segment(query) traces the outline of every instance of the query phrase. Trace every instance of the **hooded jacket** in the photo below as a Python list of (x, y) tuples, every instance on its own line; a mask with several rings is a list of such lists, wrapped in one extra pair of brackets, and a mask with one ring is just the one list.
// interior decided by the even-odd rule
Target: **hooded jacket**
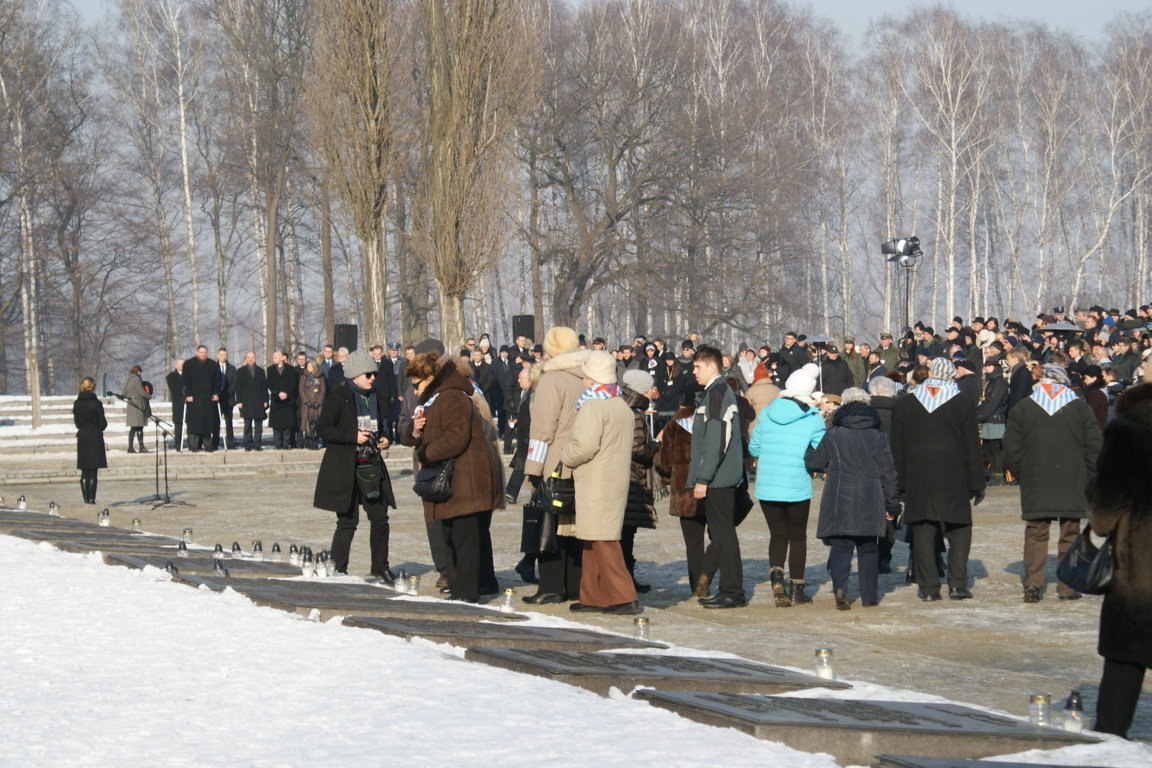
[(818, 446), (825, 432), (824, 421), (818, 410), (783, 395), (774, 400), (759, 415), (749, 443), (749, 454), (758, 459), (755, 489), (756, 499), (783, 502), (803, 501), (812, 497), (812, 480), (805, 466), (805, 455), (807, 450)]

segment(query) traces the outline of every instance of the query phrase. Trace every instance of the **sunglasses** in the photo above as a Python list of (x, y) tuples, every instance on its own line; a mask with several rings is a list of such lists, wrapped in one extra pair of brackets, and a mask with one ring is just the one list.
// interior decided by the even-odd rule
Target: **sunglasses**
[(368, 371), (361, 374), (368, 378), (373, 378), (376, 376), (376, 372), (372, 371)]

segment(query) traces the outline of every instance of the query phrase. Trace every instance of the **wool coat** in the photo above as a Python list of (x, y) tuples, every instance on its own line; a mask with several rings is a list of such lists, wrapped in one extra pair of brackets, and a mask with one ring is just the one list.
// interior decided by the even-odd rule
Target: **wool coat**
[[(321, 406), (326, 396), (326, 382), (323, 376), (312, 376), (306, 372), (299, 377), (298, 392), (299, 414), (299, 425), (308, 425), (310, 415), (314, 418), (318, 416), (319, 410), (314, 406)], [(390, 401), (384, 398), (380, 398), (379, 390), (377, 390), (378, 403), (380, 403), (381, 415), (382, 420)], [(310, 404), (315, 407), (310, 408)]]
[[(525, 464), (525, 474), (531, 476), (549, 476), (560, 463), (560, 454), (571, 439), (576, 414), (575, 403), (586, 388), (581, 370), (582, 365), (587, 355), (587, 351), (572, 351), (560, 354), (541, 363), (542, 373), (536, 385), (531, 407), (531, 428), (529, 442), (529, 454)], [(562, 477), (570, 477), (570, 470), (566, 468), (562, 473)]]
[(1032, 399), (1026, 399), (1010, 411), (1003, 441), (1005, 467), (1019, 480), (1022, 520), (1032, 520), (1054, 518), (1081, 518), (1087, 515), (1086, 489), (1094, 481), (1102, 437), (1090, 407), (1081, 399), (1072, 400), (1051, 415)]
[(820, 538), (846, 536), (885, 537), (887, 528), (886, 513), (898, 518), (899, 506), (895, 467), (887, 436), (881, 431), (879, 415), (872, 407), (860, 402), (851, 402), (838, 409), (833, 418), (832, 426), (805, 462), (809, 472), (828, 471), (822, 494), (816, 535)]
[[(350, 507), (354, 493), (358, 427), (355, 394), (349, 384), (344, 384), (327, 393), (316, 426), (316, 435), (325, 441), (325, 449), (315, 487), (313, 506), (338, 513), (344, 513)], [(393, 508), (397, 507), (389, 476), (385, 465), (382, 484), (383, 502)]]
[(77, 468), (83, 470), (101, 469), (107, 467), (106, 451), (103, 434), (107, 424), (102, 403), (94, 392), (80, 392), (72, 408), (74, 423), (77, 428)]
[(755, 497), (761, 500), (781, 502), (795, 502), (810, 499), (813, 493), (811, 477), (805, 466), (805, 455), (807, 450), (818, 446), (825, 432), (825, 424), (819, 410), (787, 397), (776, 398), (766, 409), (758, 414), (756, 425), (751, 434), (749, 453), (758, 460), (755, 487)]
[(688, 486), (687, 480), (691, 459), (692, 433), (681, 424), (685, 423), (691, 426), (694, 413), (694, 408), (684, 406), (679, 409), (663, 430), (659, 448), (652, 463), (662, 477), (668, 481), (670, 489), (670, 514), (675, 517), (693, 517), (703, 514), (703, 500), (694, 499), (692, 487)]
[[(266, 375), (269, 392), (269, 426), (273, 429), (293, 429), (297, 428), (298, 369), (286, 362), (280, 369), (274, 365), (267, 367)], [(341, 382), (337, 381), (332, 390), (336, 390)], [(278, 396), (285, 392), (286, 398), (282, 399)]]
[(184, 362), (182, 374), (185, 398), (192, 397), (192, 402), (185, 402), (185, 421), (189, 434), (210, 435), (217, 429), (219, 422), (219, 409), (212, 397), (218, 394), (219, 367), (215, 360), (206, 359), (202, 361), (193, 356)]
[(1091, 527), (1102, 536), (1115, 532), (1117, 567), (1116, 580), (1112, 589), (1104, 598), (1100, 618), (1098, 653), (1108, 660), (1152, 667), (1152, 559), (1147, 554), (1152, 551), (1152, 456), (1152, 382), (1129, 387), (1116, 404), (1116, 418), (1105, 430), (1095, 480), (1089, 494)]
[(826, 394), (841, 395), (845, 389), (854, 386), (854, 379), (851, 369), (845, 360), (838, 356), (835, 360), (826, 358), (820, 362), (820, 371), (819, 388)]
[(560, 452), (560, 460), (573, 470), (576, 493), (575, 537), (585, 541), (615, 541), (620, 539), (629, 487), (634, 425), (632, 411), (621, 397), (584, 400), (576, 416), (571, 439)]
[(265, 370), (257, 365), (250, 366), (243, 365), (236, 371), (235, 382), (235, 400), (242, 418), (262, 421), (267, 418), (268, 400), (269, 395)]
[(129, 373), (124, 386), (122, 394), (129, 400), (126, 410), (126, 425), (130, 428), (139, 428), (147, 425), (147, 416), (151, 413), (149, 403), (151, 396), (145, 389), (141, 375), (134, 373)]
[(624, 386), (621, 390), (621, 397), (631, 410), (633, 418), (632, 447), (628, 496), (625, 514), (625, 524), (635, 527), (655, 528), (657, 518), (650, 475), (654, 457), (661, 444), (653, 440), (649, 431), (646, 413), (649, 403), (648, 398)]
[(755, 427), (757, 415), (780, 395), (780, 388), (771, 382), (771, 378), (762, 378), (752, 383), (745, 395), (755, 414), (752, 422), (749, 427), (749, 436)]
[(980, 448), (974, 401), (962, 394), (958, 394), (930, 413), (913, 394), (897, 398), (893, 411), (891, 443), (900, 488), (904, 499), (904, 520), (909, 523), (932, 521), (968, 525), (972, 524), (971, 495), (985, 488), (984, 467)]
[(1008, 397), (1008, 383), (998, 366), (991, 373), (984, 376), (982, 383), (982, 396), (978, 399), (977, 412), (977, 423), (1005, 424), (1006, 420)]
[(473, 388), (470, 380), (457, 369), (453, 360), (447, 358), (419, 398), (426, 418), (425, 426), (415, 444), (415, 452), (422, 465), (436, 464), (451, 458), (456, 459), (451, 482), (452, 496), (444, 502), (423, 501), (426, 522), (439, 521), (493, 510), (501, 506), (504, 492), (499, 481), (500, 471), (480, 416), (472, 399)]

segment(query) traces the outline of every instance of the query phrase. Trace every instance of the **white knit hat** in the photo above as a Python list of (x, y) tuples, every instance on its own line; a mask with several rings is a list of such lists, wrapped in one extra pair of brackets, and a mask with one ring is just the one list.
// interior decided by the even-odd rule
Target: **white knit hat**
[(790, 375), (786, 381), (785, 388), (780, 396), (806, 399), (810, 398), (817, 385), (820, 369), (815, 363), (808, 363)]
[(609, 385), (617, 383), (616, 370), (616, 363), (612, 355), (606, 351), (601, 350), (589, 352), (582, 366), (582, 374), (598, 384)]

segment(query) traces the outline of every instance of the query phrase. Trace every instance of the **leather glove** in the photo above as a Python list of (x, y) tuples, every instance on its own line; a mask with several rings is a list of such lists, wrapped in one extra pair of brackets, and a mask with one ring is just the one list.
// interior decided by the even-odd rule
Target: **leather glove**
[(971, 497), (972, 502), (973, 506), (979, 505), (983, 501), (985, 497), (985, 492), (982, 488), (981, 490), (973, 491)]

